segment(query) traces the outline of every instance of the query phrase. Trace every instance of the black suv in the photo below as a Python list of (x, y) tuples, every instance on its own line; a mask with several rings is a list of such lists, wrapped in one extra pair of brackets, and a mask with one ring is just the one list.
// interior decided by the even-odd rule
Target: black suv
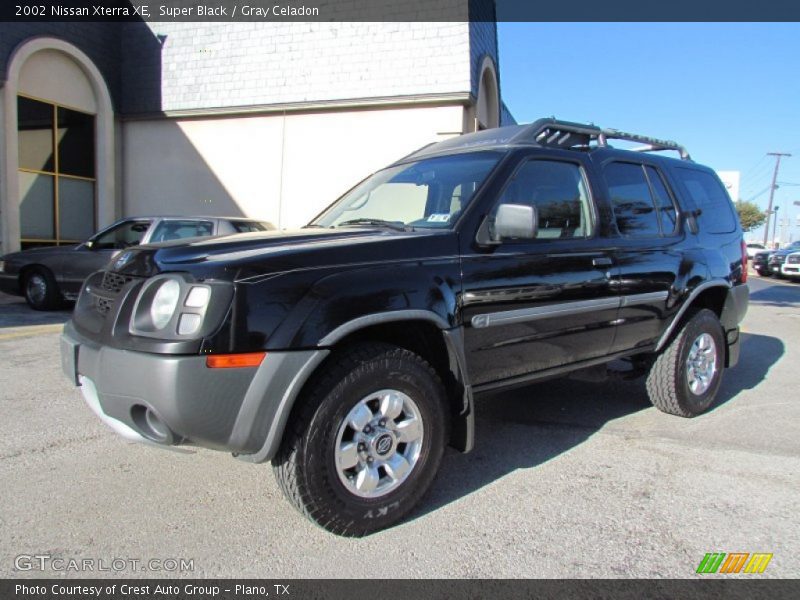
[[(301, 512), (331, 532), (361, 536), (394, 523), (410, 510), (432, 483), (446, 445), (469, 452), (474, 439), (474, 395), (625, 359), (645, 376), (649, 397), (660, 410), (688, 418), (711, 407), (725, 368), (736, 364), (740, 345), (739, 324), (747, 308), (746, 258), (740, 225), (725, 189), (712, 169), (695, 164), (678, 144), (591, 126), (546, 119), (532, 124), (482, 131), (427, 146), (361, 182), (300, 231), (243, 234), (191, 243), (145, 246), (127, 251), (86, 281), (61, 341), (64, 370), (100, 418), (126, 438), (163, 446), (190, 444), (228, 451), (243, 461), (272, 463), (281, 489)], [(643, 143), (642, 151), (617, 150), (608, 145), (611, 138)], [(681, 160), (662, 157), (661, 149), (679, 151)]]

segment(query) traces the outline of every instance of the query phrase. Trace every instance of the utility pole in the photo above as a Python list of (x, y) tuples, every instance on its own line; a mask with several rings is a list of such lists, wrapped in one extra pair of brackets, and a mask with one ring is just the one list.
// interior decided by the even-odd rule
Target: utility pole
[(768, 243), (769, 233), (769, 222), (772, 212), (774, 193), (778, 186), (776, 183), (781, 160), (782, 157), (791, 157), (790, 153), (771, 152), (767, 156), (776, 156), (776, 162), (771, 185), (767, 213), (767, 220), (764, 237), (764, 246), (766, 247)]

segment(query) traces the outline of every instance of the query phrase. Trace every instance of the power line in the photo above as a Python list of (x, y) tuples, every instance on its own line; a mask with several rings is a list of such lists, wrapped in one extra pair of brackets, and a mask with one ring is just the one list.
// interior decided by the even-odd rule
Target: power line
[[(767, 216), (767, 220), (764, 237), (764, 244), (766, 247), (769, 237), (769, 219), (773, 212), (772, 207), (773, 207), (774, 193), (778, 186), (776, 183), (782, 157), (791, 157), (791, 153), (769, 152), (767, 156), (775, 156), (776, 158), (775, 168), (773, 174), (768, 204), (768, 208), (766, 212)], [(773, 229), (777, 228), (777, 215), (775, 216)]]
[(747, 198), (748, 203), (753, 201), (757, 198), (762, 195), (766, 192), (770, 190), (770, 189), (769, 185), (760, 191), (755, 194), (748, 199)]

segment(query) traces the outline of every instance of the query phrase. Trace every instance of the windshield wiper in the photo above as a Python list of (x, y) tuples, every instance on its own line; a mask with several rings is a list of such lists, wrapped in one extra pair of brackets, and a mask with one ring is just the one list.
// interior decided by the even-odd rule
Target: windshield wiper
[(407, 227), (404, 223), (400, 222), (373, 218), (356, 218), (339, 223), (336, 227), (360, 225), (369, 225), (387, 227), (400, 231), (408, 231), (414, 229)]

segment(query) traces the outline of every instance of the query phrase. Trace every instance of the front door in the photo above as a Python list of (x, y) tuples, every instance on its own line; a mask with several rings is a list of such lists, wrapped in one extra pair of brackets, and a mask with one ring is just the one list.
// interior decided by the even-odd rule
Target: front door
[(613, 242), (600, 234), (599, 214), (593, 202), (584, 167), (578, 160), (556, 160), (528, 157), (520, 163), (495, 204), (518, 204), (534, 206), (538, 217), (538, 229), (532, 238), (504, 240), (491, 251), (477, 249), (463, 255), (463, 292), (461, 301), (467, 359), (472, 384), (477, 387), (523, 379), (532, 374), (607, 355), (612, 345), (620, 299), (613, 283), (616, 273), (613, 263)]
[(63, 291), (69, 294), (77, 294), (80, 290), (83, 282), (91, 273), (103, 269), (115, 254), (128, 247), (141, 243), (149, 228), (152, 221), (148, 219), (131, 219), (118, 224), (94, 236), (90, 240), (76, 248), (73, 255), (65, 261), (63, 280), (61, 284)]

